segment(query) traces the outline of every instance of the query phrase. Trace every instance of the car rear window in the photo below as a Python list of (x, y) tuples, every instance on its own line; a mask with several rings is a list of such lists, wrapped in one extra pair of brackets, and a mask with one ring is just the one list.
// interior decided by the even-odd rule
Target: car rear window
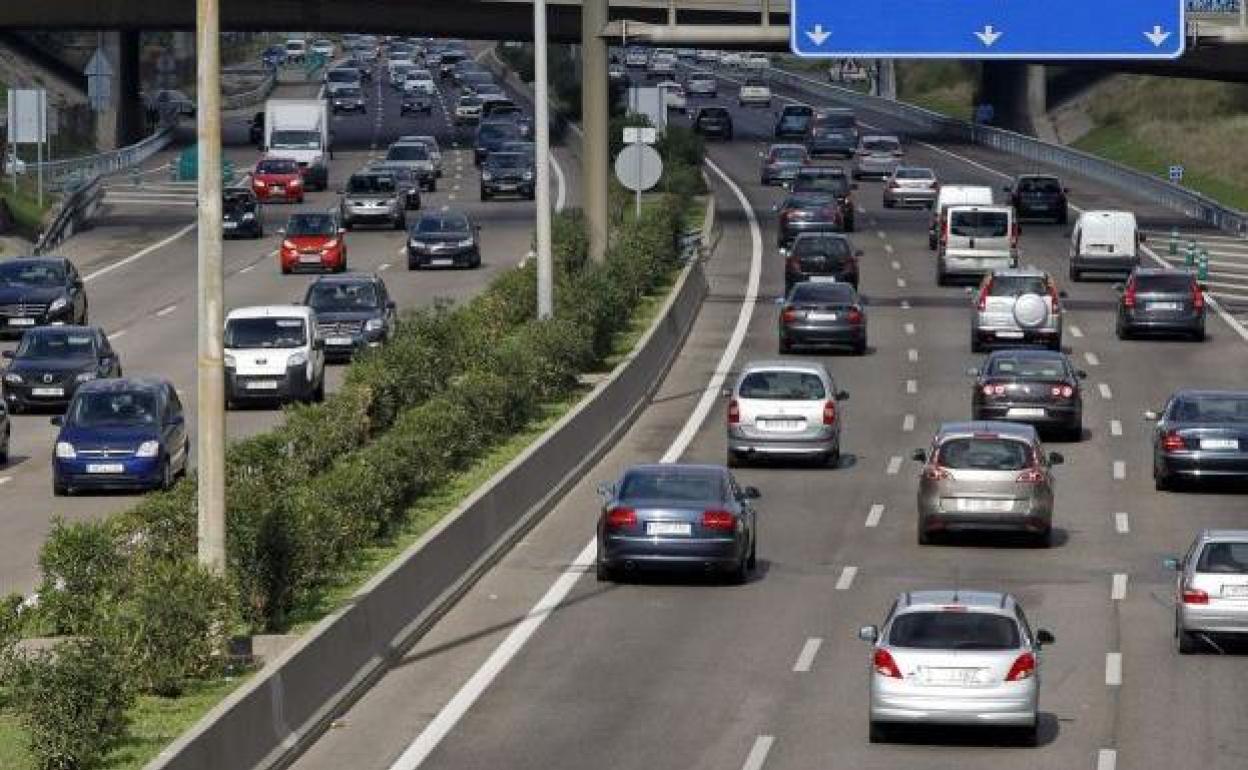
[(1024, 178), (1019, 181), (1017, 188), (1019, 192), (1026, 193), (1037, 193), (1056, 194), (1061, 192), (1061, 186), (1058, 180), (1053, 178), (1036, 178)]
[(1175, 402), (1171, 414), (1171, 419), (1182, 422), (1232, 422), (1237, 423), (1248, 422), (1248, 397), (1238, 396), (1200, 396), (1183, 398)]
[(1030, 466), (1032, 453), (1029, 444), (1022, 441), (1000, 437), (977, 437), (952, 438), (941, 445), (937, 458), (937, 464), (942, 467), (952, 469), (998, 471), (1020, 470)]
[(679, 470), (663, 471), (629, 471), (621, 484), (618, 497), (622, 501), (650, 499), (659, 499), (689, 502), (719, 501), (724, 499), (724, 483), (721, 477), (706, 472), (700, 473)]
[(992, 358), (988, 366), (987, 374), (991, 376), (1014, 377), (1026, 379), (1057, 380), (1065, 379), (1067, 373), (1065, 363), (1058, 359), (1050, 357), (1030, 356), (998, 356)]
[[(799, 162), (806, 160), (806, 153), (804, 149), (799, 147), (784, 147), (773, 149), (771, 155), (772, 161)], [(798, 115), (793, 122), (800, 122), (806, 120)]]
[(1204, 573), (1231, 574), (1248, 574), (1248, 543), (1242, 542), (1216, 542), (1205, 545), (1196, 566), (1196, 571)]
[(891, 139), (875, 139), (862, 142), (865, 150), (873, 152), (883, 152), (890, 153), (900, 149), (900, 143)]
[(846, 238), (829, 235), (802, 234), (794, 242), (791, 253), (795, 256), (824, 255), (834, 257), (844, 257), (850, 255), (850, 245)]
[(1142, 293), (1170, 293), (1185, 294), (1191, 292), (1193, 281), (1191, 274), (1185, 272), (1181, 273), (1155, 274), (1140, 274), (1135, 277), (1135, 284), (1136, 290)]
[(888, 635), (888, 646), (918, 649), (945, 650), (976, 650), (985, 651), (1018, 649), (1021, 640), (1017, 622), (1007, 616), (961, 610), (913, 611), (900, 615), (894, 619)]
[(394, 178), (388, 175), (379, 175), (354, 175), (349, 179), (347, 192), (358, 194), (384, 194), (393, 193), (396, 187)]
[(852, 114), (825, 113), (820, 120), (820, 124), (830, 127), (842, 129), (856, 127), (856, 117)]
[(843, 173), (815, 173), (800, 171), (795, 179), (794, 187), (803, 191), (810, 191), (825, 192), (839, 195), (843, 195), (849, 191), (849, 180)]
[(856, 300), (856, 295), (851, 285), (840, 283), (816, 283), (804, 282), (796, 285), (791, 295), (791, 302), (802, 303), (853, 304)]
[(1026, 294), (1034, 294), (1045, 295), (1048, 290), (1048, 283), (1046, 278), (1042, 276), (999, 275), (992, 278), (988, 288), (988, 296), (1001, 297), (1017, 297)]
[(700, 112), (700, 117), (706, 117), (718, 119), (724, 118), (728, 116), (727, 110), (723, 108), (705, 108)]
[(900, 179), (934, 179), (934, 174), (930, 169), (910, 168), (900, 168), (896, 171), (895, 176)]
[(257, 173), (266, 174), (293, 174), (298, 173), (298, 167), (296, 162), (292, 160), (278, 160), (263, 160), (258, 163), (256, 169)]
[(1009, 218), (1007, 212), (995, 211), (988, 211), (963, 210), (950, 212), (950, 231), (952, 235), (962, 237), (1004, 237), (1008, 234)]
[(738, 397), (746, 399), (805, 401), (826, 399), (827, 392), (819, 375), (807, 372), (776, 370), (774, 371), (756, 371), (749, 374), (743, 379), (738, 389)]
[(423, 144), (412, 143), (414, 144), (400, 145), (392, 146), (389, 150), (386, 157), (387, 160), (429, 160), (429, 149)]

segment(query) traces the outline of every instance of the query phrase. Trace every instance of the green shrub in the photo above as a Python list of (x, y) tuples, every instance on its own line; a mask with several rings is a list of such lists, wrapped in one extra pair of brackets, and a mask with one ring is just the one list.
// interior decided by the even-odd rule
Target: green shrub
[(115, 601), (119, 590), (119, 580), (128, 567), (126, 557), (119, 546), (114, 520), (89, 521), (68, 523), (59, 518), (53, 521), (52, 529), (38, 556), (43, 580), (38, 590), (40, 612), (58, 634), (85, 634), (95, 625), (100, 609)]

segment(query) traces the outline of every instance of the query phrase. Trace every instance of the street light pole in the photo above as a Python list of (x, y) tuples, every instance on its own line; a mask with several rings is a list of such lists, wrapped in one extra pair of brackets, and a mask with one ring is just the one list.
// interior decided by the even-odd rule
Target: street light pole
[(225, 439), (223, 333), (224, 280), (223, 273), (221, 107), (220, 100), (219, 0), (197, 0), (196, 46), (197, 50), (197, 143), (198, 245), (197, 376), (198, 559), (202, 566), (217, 574), (225, 571)]
[(533, 4), (534, 14), (535, 126), (536, 152), (536, 190), (535, 194), (537, 257), (537, 319), (547, 319), (553, 316), (553, 270), (550, 198), (550, 159), (546, 0), (535, 0)]

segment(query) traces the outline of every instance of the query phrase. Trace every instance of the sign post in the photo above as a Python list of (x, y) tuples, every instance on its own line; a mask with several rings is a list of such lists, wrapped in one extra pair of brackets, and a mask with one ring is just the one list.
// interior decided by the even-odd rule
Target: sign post
[[(42, 209), (43, 201), (43, 146), (48, 137), (47, 104), (46, 91), (42, 89), (9, 89), (8, 94), (8, 141), (14, 148), (14, 157), (16, 158), (16, 145), (32, 143), (36, 144), (37, 166), (37, 190), (38, 204)], [(14, 177), (14, 188), (16, 191), (16, 177)]]
[(1184, 166), (1176, 164), (1169, 166), (1168, 177), (1170, 182), (1174, 184), (1179, 184), (1183, 181), (1185, 170)]
[[(629, 149), (638, 148), (630, 155), (635, 156), (635, 162), (628, 173), (628, 178), (643, 181), (646, 177), (644, 165), (648, 162), (652, 162), (653, 158), (648, 157), (639, 147), (654, 144), (657, 140), (657, 130), (653, 127), (624, 127), (623, 132), (623, 140)], [(639, 184), (634, 188), (635, 194), (635, 219), (639, 220), (641, 212), (641, 194), (643, 187)], [(654, 180), (645, 186), (645, 190), (657, 183), (658, 175), (656, 175)], [(621, 176), (621, 183), (628, 187), (629, 183)], [(661, 176), (662, 163), (660, 157), (658, 169)], [(619, 174), (619, 160), (617, 160), (617, 177)], [(656, 152), (651, 150), (654, 156), (658, 157)], [(624, 158), (624, 152), (619, 156)]]

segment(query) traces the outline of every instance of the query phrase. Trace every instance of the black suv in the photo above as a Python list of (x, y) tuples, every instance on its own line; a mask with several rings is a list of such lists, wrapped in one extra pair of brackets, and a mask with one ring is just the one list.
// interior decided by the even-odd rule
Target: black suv
[(11, 412), (17, 413), (34, 408), (56, 407), (62, 409), (67, 406), (80, 385), (91, 380), (122, 376), (120, 357), (113, 351), (105, 334), (99, 327), (83, 326), (45, 326), (26, 331), (16, 351), (4, 351), (2, 356), (11, 361), (3, 376), (5, 401)]
[(858, 184), (851, 182), (844, 169), (838, 166), (803, 166), (798, 170), (790, 189), (796, 193), (824, 193), (834, 195), (840, 208), (844, 230), (852, 232), (855, 228), (855, 215), (852, 191), (858, 188)]
[(832, 277), (835, 281), (852, 284), (857, 289), (859, 281), (859, 259), (863, 252), (855, 249), (848, 236), (839, 233), (825, 232), (806, 232), (797, 235), (789, 248), (781, 251), (785, 258), (785, 294), (796, 283), (807, 280), (813, 276)]
[(698, 112), (693, 121), (693, 128), (695, 132), (705, 137), (712, 136), (729, 141), (733, 140), (733, 124), (731, 115), (725, 107), (702, 107)]
[(1009, 196), (1009, 203), (1015, 208), (1018, 219), (1047, 219), (1059, 224), (1066, 224), (1068, 220), (1068, 188), (1064, 187), (1059, 178), (1049, 175), (1022, 175), (1017, 178), (1014, 184), (1002, 188)]
[(225, 238), (246, 236), (252, 238), (261, 238), (263, 234), (263, 227), (261, 219), (261, 207), (255, 194), (248, 188), (226, 188), (223, 192), (223, 234)]
[(499, 194), (514, 194), (532, 200), (535, 195), (535, 168), (532, 157), (523, 152), (506, 152), (502, 150), (491, 152), (482, 165), (481, 175), (480, 200), (485, 201)]
[(86, 325), (88, 316), (88, 303), (82, 279), (74, 265), (68, 259), (59, 257), (19, 257), (0, 262), (0, 336), (17, 336), (32, 327), (58, 323)]
[(309, 285), (303, 303), (316, 311), (318, 337), (323, 339), (326, 359), (348, 360), (354, 353), (381, 345), (392, 335), (396, 325), (396, 303), (392, 300), (382, 279), (374, 274), (350, 273), (331, 276), (322, 276)]
[(517, 124), (508, 120), (500, 120), (481, 123), (478, 129), (474, 149), (474, 163), (478, 166), (482, 165), (490, 153), (499, 149), (503, 143), (522, 139), (521, 133)]

